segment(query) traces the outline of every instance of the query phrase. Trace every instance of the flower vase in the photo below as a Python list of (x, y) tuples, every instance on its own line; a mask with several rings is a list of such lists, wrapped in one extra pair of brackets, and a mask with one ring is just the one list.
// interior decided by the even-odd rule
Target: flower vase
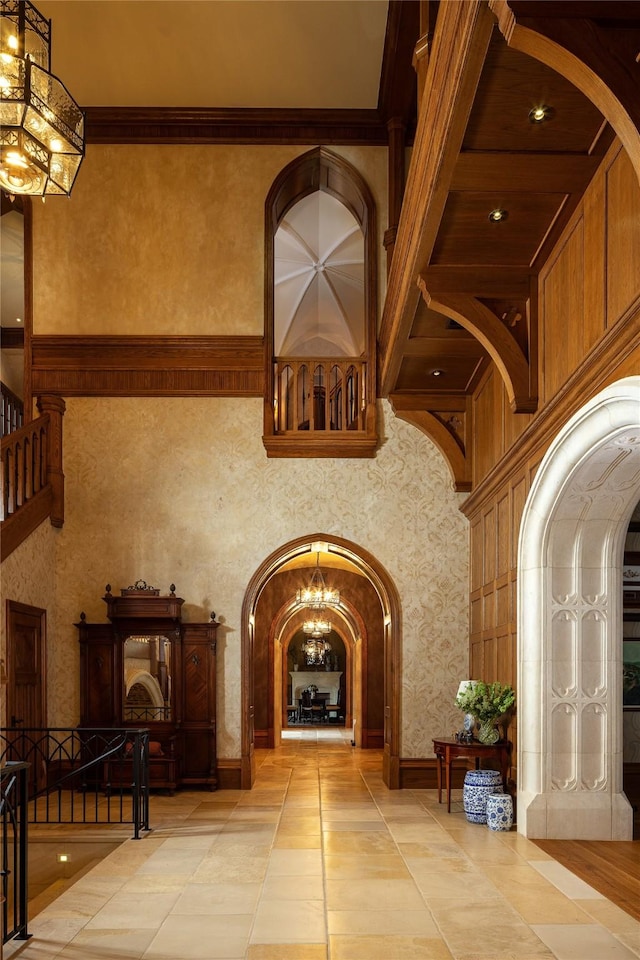
[(500, 732), (496, 722), (497, 721), (491, 720), (479, 722), (478, 735), (478, 739), (480, 743), (491, 745), (497, 742), (500, 738)]

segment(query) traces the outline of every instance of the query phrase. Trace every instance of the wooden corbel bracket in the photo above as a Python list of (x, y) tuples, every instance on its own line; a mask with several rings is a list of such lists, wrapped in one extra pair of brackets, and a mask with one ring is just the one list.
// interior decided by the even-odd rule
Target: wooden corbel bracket
[(449, 293), (440, 293), (433, 297), (427, 288), (424, 276), (419, 276), (418, 285), (424, 300), (429, 308), (454, 320), (471, 333), (487, 351), (496, 365), (502, 377), (511, 409), (515, 413), (533, 413), (537, 408), (536, 371), (530, 369), (530, 364), (512, 333), (492, 311), (474, 296)]

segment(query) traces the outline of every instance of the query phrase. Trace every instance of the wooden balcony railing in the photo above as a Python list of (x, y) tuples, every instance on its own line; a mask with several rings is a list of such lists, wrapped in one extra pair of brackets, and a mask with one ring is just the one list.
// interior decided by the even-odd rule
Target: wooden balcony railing
[(23, 423), (23, 401), (4, 384), (0, 381), (1, 412), (0, 425), (0, 436), (3, 437), (20, 428)]
[(274, 363), (272, 423), (266, 422), (264, 441), (270, 456), (371, 456), (377, 440), (375, 425), (375, 397), (369, 397), (367, 362), (359, 358), (287, 358), (276, 358)]
[(41, 397), (38, 402), (41, 416), (1, 439), (0, 501), (1, 505), (1, 558), (2, 562), (48, 516), (53, 526), (62, 527), (64, 520), (64, 475), (62, 469), (62, 418), (65, 407), (64, 401), (57, 397)]

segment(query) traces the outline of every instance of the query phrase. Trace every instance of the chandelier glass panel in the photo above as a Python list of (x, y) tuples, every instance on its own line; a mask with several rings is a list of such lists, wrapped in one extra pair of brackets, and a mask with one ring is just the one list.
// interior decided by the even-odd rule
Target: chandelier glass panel
[(306, 636), (302, 646), (307, 666), (317, 666), (324, 665), (327, 654), (331, 652), (331, 644), (325, 639), (332, 629), (331, 622), (323, 615), (328, 607), (336, 608), (340, 602), (340, 594), (338, 590), (327, 587), (320, 569), (318, 552), (316, 567), (307, 586), (298, 590), (296, 594), (295, 602), (297, 606), (307, 608), (313, 611), (315, 615), (303, 623), (303, 631)]
[(84, 114), (61, 81), (50, 72), (51, 22), (42, 16), (29, 0), (0, 0), (0, 188), (11, 195), (15, 194), (37, 196), (66, 195), (70, 193), (84, 155)]

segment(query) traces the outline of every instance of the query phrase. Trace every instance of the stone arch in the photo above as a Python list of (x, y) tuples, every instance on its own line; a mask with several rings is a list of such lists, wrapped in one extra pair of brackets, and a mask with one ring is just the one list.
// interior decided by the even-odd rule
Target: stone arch
[(401, 658), (402, 648), (400, 600), (395, 584), (380, 562), (365, 549), (349, 540), (323, 533), (316, 533), (309, 536), (301, 537), (282, 545), (266, 558), (255, 572), (247, 587), (243, 603), (241, 623), (242, 665), (241, 688), (241, 785), (245, 790), (251, 787), (255, 776), (253, 750), (253, 677), (255, 613), (259, 597), (267, 582), (288, 560), (307, 554), (314, 555), (319, 549), (347, 559), (368, 578), (380, 599), (384, 625), (384, 655), (383, 659), (384, 713), (383, 780), (391, 788), (399, 788), (400, 729), (401, 711)]
[(518, 829), (528, 837), (541, 838), (632, 839), (632, 810), (622, 790), (622, 565), (625, 535), (633, 509), (640, 496), (640, 376), (617, 381), (593, 398), (564, 426), (542, 460), (525, 505), (520, 533), (518, 571), (518, 704), (520, 739), (518, 750)]

